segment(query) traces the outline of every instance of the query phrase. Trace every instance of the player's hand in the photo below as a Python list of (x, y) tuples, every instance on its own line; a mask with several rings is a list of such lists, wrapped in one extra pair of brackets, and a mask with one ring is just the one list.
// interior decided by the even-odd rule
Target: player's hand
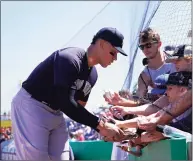
[(97, 128), (99, 129), (99, 131), (100, 135), (104, 136), (104, 140), (106, 141), (110, 141), (115, 142), (124, 140), (124, 139), (126, 136), (126, 134), (118, 127), (114, 124), (110, 123), (106, 121), (107, 122), (99, 123), (99, 124)]

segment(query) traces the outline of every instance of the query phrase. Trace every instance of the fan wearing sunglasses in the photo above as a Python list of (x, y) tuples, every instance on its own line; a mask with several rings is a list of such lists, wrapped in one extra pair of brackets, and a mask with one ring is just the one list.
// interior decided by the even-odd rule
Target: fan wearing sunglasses
[[(154, 30), (150, 28), (147, 28), (140, 33), (139, 38), (139, 47), (145, 56), (147, 60), (147, 65), (140, 75), (139, 79), (138, 80), (138, 88), (137, 93), (139, 97), (142, 97), (147, 94), (147, 92), (153, 88), (154, 88), (154, 82), (157, 76), (167, 73), (167, 74), (172, 73), (176, 71), (175, 66), (174, 64), (170, 63), (165, 63), (164, 56), (164, 52), (163, 52), (160, 50), (162, 43), (160, 39), (160, 35)], [(147, 79), (143, 81), (142, 79), (145, 78)]]
[[(147, 28), (140, 32), (139, 37), (139, 47), (145, 56), (146, 60), (147, 60), (145, 65), (146, 65), (144, 69), (140, 74), (138, 80), (138, 88), (136, 94), (139, 98), (143, 98), (147, 95), (148, 91), (150, 91), (155, 87), (154, 82), (157, 76), (167, 73), (168, 74), (172, 73), (176, 71), (175, 65), (172, 63), (165, 63), (164, 57), (164, 53), (160, 50), (162, 43), (160, 39), (160, 35), (154, 30), (150, 28)], [(143, 102), (141, 101), (136, 101), (133, 99), (125, 99), (119, 95), (120, 94), (115, 93), (113, 98), (109, 99), (104, 96), (105, 100), (109, 103), (116, 106), (133, 107), (143, 104)], [(161, 105), (164, 106), (168, 104), (167, 98), (163, 98), (162, 101)], [(164, 102), (166, 103), (164, 105), (163, 101)]]

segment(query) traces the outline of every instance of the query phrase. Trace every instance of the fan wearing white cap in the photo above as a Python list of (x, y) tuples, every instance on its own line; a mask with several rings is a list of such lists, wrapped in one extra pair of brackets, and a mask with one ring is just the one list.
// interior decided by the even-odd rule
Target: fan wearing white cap
[(183, 44), (185, 45), (181, 45), (177, 47), (172, 51), (165, 51), (166, 57), (166, 62), (171, 62), (175, 64), (177, 72), (178, 71), (192, 71), (192, 46), (190, 45)]

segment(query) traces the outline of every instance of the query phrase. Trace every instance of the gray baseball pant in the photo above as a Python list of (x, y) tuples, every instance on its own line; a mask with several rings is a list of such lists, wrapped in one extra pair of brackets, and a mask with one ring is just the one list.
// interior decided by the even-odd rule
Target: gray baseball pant
[(13, 132), (16, 149), (17, 160), (69, 160), (69, 150), (68, 131), (62, 111), (57, 111), (53, 110), (49, 107), (42, 103), (32, 98), (31, 96), (25, 89), (21, 88), (12, 101), (11, 108), (11, 112)]

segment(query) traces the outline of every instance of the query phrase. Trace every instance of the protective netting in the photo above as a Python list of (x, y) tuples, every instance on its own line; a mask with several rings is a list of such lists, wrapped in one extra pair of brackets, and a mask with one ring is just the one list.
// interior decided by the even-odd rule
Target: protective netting
[(188, 34), (191, 29), (191, 1), (163, 1), (160, 5), (157, 11), (150, 24), (150, 26), (156, 28), (160, 34), (161, 35), (161, 39), (163, 43), (163, 46), (170, 45), (190, 44), (191, 44), (191, 39), (188, 35)]
[[(165, 46), (170, 45), (174, 45), (174, 46), (182, 44), (191, 44), (191, 32), (192, 34), (191, 27), (191, 1), (162, 1), (159, 5), (159, 6), (155, 13), (152, 12), (152, 16), (148, 21), (150, 22), (146, 24), (145, 23), (143, 28), (149, 26), (155, 29), (160, 35), (162, 43), (162, 50)], [(134, 69), (129, 71), (123, 87), (124, 88), (128, 89), (133, 90), (136, 84), (139, 75), (143, 68), (144, 68), (141, 62), (144, 56), (142, 52), (139, 50), (137, 50), (135, 59), (133, 64), (129, 67)]]

